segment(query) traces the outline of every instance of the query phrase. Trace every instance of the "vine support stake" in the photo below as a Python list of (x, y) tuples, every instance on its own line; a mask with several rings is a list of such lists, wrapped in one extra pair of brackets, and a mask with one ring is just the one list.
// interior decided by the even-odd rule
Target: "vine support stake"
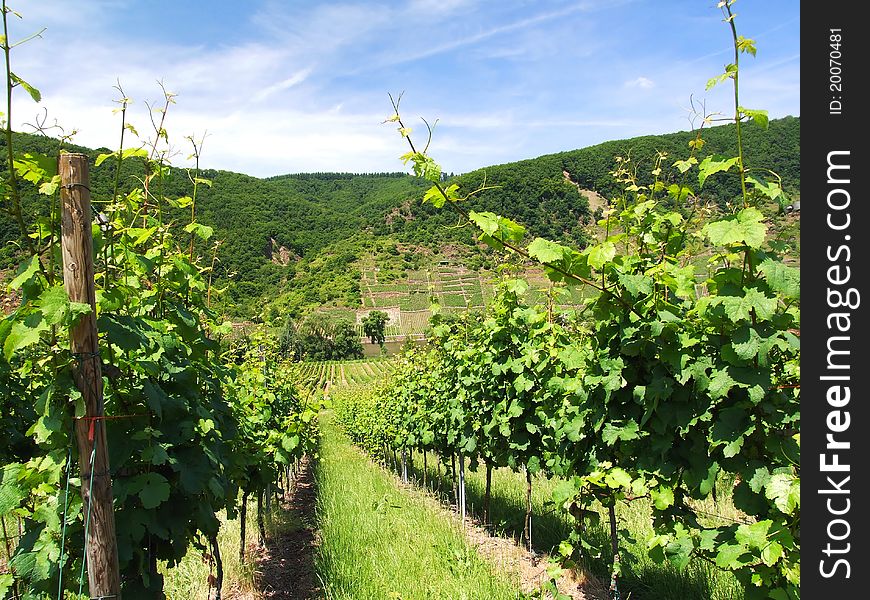
[(82, 316), (70, 332), (71, 354), (78, 358), (75, 370), (75, 380), (85, 403), (85, 417), (75, 421), (75, 433), (78, 447), (83, 503), (91, 511), (86, 551), (89, 591), (91, 597), (120, 598), (120, 582), (112, 488), (105, 431), (102, 377), (96, 323), (91, 201), (89, 187), (88, 156), (76, 153), (64, 153), (59, 156), (59, 171), (61, 179), (62, 231), (62, 247), (64, 286), (71, 302), (90, 304), (91, 312)]
[(620, 600), (620, 595), (618, 587), (618, 578), (621, 571), (616, 515), (615, 510), (615, 500), (612, 500), (613, 504), (608, 507), (610, 530), (611, 549), (613, 554), (613, 563), (609, 592), (611, 600)]
[(465, 527), (466, 508), (465, 471), (465, 459), (464, 455), (460, 453), (459, 456), (459, 510), (462, 522), (463, 528)]
[(526, 509), (524, 529), (524, 536), (530, 553), (534, 553), (532, 539), (532, 474), (524, 464), (523, 468), (526, 480)]

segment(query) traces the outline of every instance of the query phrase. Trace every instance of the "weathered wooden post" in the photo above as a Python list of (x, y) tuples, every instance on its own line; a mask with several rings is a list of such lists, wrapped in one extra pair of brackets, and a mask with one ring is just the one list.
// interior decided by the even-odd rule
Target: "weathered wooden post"
[(96, 325), (91, 203), (88, 170), (88, 157), (83, 154), (60, 154), (62, 247), (64, 286), (71, 301), (90, 304), (92, 312), (83, 316), (70, 331), (71, 354), (76, 359), (75, 380), (84, 400), (86, 415), (76, 421), (75, 428), (81, 476), (81, 490), (88, 527), (86, 550), (90, 598), (120, 598), (120, 582), (112, 488), (105, 431), (102, 376)]

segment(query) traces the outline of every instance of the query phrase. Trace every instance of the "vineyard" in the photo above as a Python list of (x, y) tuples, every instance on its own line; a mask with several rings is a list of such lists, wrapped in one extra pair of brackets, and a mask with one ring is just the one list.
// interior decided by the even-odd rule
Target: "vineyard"
[(394, 363), (386, 359), (378, 359), (376, 360), (339, 361), (302, 362), (296, 364), (298, 381), (308, 389), (317, 390), (324, 390), (329, 385), (349, 385), (366, 384), (383, 379), (394, 370)]
[[(367, 314), (368, 310), (386, 310), (390, 317), (386, 330), (388, 339), (420, 339), (428, 328), (434, 304), (442, 314), (461, 314), (472, 310), (482, 310), (493, 298), (498, 281), (498, 275), (489, 271), (471, 271), (452, 259), (443, 259), (427, 270), (409, 271), (406, 278), (385, 283), (378, 283), (376, 268), (371, 266), (363, 270), (361, 283), (364, 309), (357, 314)], [(531, 286), (527, 296), (531, 302), (545, 302), (550, 283), (542, 269), (532, 266), (526, 266), (518, 270)], [(588, 293), (580, 288), (565, 289), (559, 299), (560, 306), (578, 307), (587, 299)], [(329, 312), (336, 315), (344, 311), (334, 310)]]
[[(799, 272), (782, 261), (782, 250), (767, 243), (767, 226), (757, 203), (784, 198), (778, 183), (749, 174), (741, 146), (741, 126), (766, 126), (767, 114), (737, 104), (740, 54), (755, 54), (754, 42), (737, 35), (729, 2), (719, 4), (733, 33), (734, 61), (709, 87), (731, 79), (735, 89), (736, 156), (696, 156), (704, 145), (700, 130), (688, 158), (671, 161), (659, 153), (651, 171), (652, 185), (640, 184), (637, 166), (630, 157), (618, 157), (613, 175), (625, 188), (600, 221), (605, 235), (582, 250), (539, 238), (525, 244), (525, 227), (501, 215), (464, 210), (458, 185), (441, 185), (441, 167), (425, 152), (419, 152), (399, 111), (401, 96), (393, 99), (393, 122), (411, 150), (402, 158), (434, 185), (424, 197), (438, 207), (448, 206), (477, 227), (480, 239), (515, 259), (540, 263), (554, 284), (583, 285), (598, 291), (579, 320), (560, 312), (555, 303), (526, 305), (527, 281), (507, 278), (485, 313), (436, 320), (429, 349), (408, 353), (390, 382), (370, 396), (350, 398), (336, 409), (349, 437), (383, 462), (400, 455), (405, 480), (410, 452), (433, 452), (451, 471), (459, 513), (466, 515), (465, 460), (486, 472), (481, 519), (489, 523), (492, 469), (506, 468), (524, 473), (527, 487), (522, 539), (533, 549), (532, 490), (535, 473), (561, 479), (552, 491), (553, 504), (570, 515), (570, 534), (557, 546), (564, 565), (588, 562), (605, 551), (594, 540), (604, 507), (611, 567), (609, 597), (621, 598), (620, 579), (634, 559), (623, 552), (633, 534), (620, 527), (620, 514), (631, 502), (648, 502), (654, 532), (645, 546), (649, 557), (684, 571), (694, 559), (705, 560), (736, 576), (747, 598), (797, 598), (800, 581)], [(730, 213), (717, 214), (698, 197), (707, 181), (733, 169), (741, 182), (742, 197)], [(700, 504), (723, 495), (732, 501), (740, 516), (711, 522)], [(707, 257), (702, 285), (698, 287), (698, 256)]]
[[(129, 100), (118, 83), (119, 144), (91, 164), (85, 154), (68, 152), (62, 135), (52, 156), (17, 150), (12, 133), (13, 88), (40, 102), (40, 91), (10, 70), (9, 10), (3, 0), (3, 41), (7, 69), (2, 204), (18, 228), (21, 263), (8, 282), (0, 325), (0, 599), (170, 598), (293, 598), (634, 600), (798, 600), (800, 596), (800, 280), (793, 249), (773, 238), (766, 208), (788, 202), (777, 175), (763, 165), (746, 164), (740, 128), (767, 126), (767, 112), (739, 104), (740, 58), (757, 53), (753, 41), (738, 35), (730, 0), (718, 3), (733, 41), (733, 61), (707, 85), (734, 85), (735, 155), (705, 154), (704, 128), (720, 118), (706, 113), (685, 156), (654, 155), (652, 165), (618, 155), (612, 175), (622, 192), (601, 202), (597, 233), (584, 248), (530, 235), (521, 223), (498, 213), (470, 210), (466, 201), (486, 188), (467, 190), (448, 182), (426, 144), (420, 145), (405, 122), (398, 95), (386, 123), (399, 128), (406, 166), (431, 185), (423, 201), (457, 216), (498, 258), (496, 271), (477, 271), (445, 256), (432, 270), (412, 270), (404, 280), (381, 281), (373, 264), (361, 269), (362, 310), (334, 308), (362, 338), (364, 311), (387, 311), (386, 339), (405, 344), (398, 356), (336, 361), (290, 360), (269, 322), (235, 327), (215, 309), (220, 243), (198, 213), (198, 193), (214, 184), (199, 167), (203, 138), (186, 137), (195, 162), (181, 193), (169, 179), (172, 150), (164, 122), (175, 96), (164, 88), (147, 143), (130, 146)], [(727, 177), (742, 193), (724, 208), (705, 199), (705, 188)], [(92, 194), (90, 172), (107, 169), (115, 183), (110, 194)], [(132, 190), (121, 185), (121, 175), (136, 160), (146, 173)], [(46, 217), (26, 218), (33, 197), (47, 207)]]

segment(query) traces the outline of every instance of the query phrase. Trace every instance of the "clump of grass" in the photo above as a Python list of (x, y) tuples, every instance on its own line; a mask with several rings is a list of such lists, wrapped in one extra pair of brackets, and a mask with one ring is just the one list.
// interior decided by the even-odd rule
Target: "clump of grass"
[[(240, 542), (240, 523), (238, 519), (227, 520), (225, 514), (219, 515), (221, 526), (218, 536), (218, 541), (224, 569), (223, 594), (232, 589), (238, 597), (251, 598), (261, 598), (255, 579), (256, 553), (252, 551), (258, 544), (258, 533), (255, 521), (257, 509), (249, 504), (248, 511), (248, 524), (245, 541), (246, 557), (244, 562), (239, 560)], [(179, 564), (171, 568), (164, 564), (160, 565), (159, 569), (164, 575), (164, 590), (167, 598), (207, 598), (209, 590), (209, 575), (214, 573), (214, 568), (203, 551), (192, 546)], [(300, 527), (299, 522), (291, 521), (277, 503), (272, 503), (272, 512), (264, 516), (267, 538), (272, 538), (288, 527)]]
[(394, 478), (359, 452), (330, 423), (322, 421), (323, 432), (321, 454), (316, 473), (318, 494), (317, 514), (322, 540), (314, 562), (327, 599), (428, 600), (493, 600), (522, 598), (516, 576), (496, 573), (467, 543), (458, 522), (445, 519), (444, 513), (419, 494), (397, 488)]

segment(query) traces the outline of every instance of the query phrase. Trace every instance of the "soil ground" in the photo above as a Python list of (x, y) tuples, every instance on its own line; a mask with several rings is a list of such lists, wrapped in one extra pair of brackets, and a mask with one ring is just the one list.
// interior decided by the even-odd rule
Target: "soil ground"
[(253, 595), (230, 591), (223, 596), (227, 600), (313, 600), (320, 597), (320, 587), (314, 566), (314, 558), (318, 542), (315, 513), (316, 491), (313, 460), (306, 456), (301, 462), (300, 472), (282, 504), (288, 522), (279, 527), (280, 533), (268, 539), (264, 548), (249, 548), (256, 558), (257, 568), (255, 574), (257, 592)]

